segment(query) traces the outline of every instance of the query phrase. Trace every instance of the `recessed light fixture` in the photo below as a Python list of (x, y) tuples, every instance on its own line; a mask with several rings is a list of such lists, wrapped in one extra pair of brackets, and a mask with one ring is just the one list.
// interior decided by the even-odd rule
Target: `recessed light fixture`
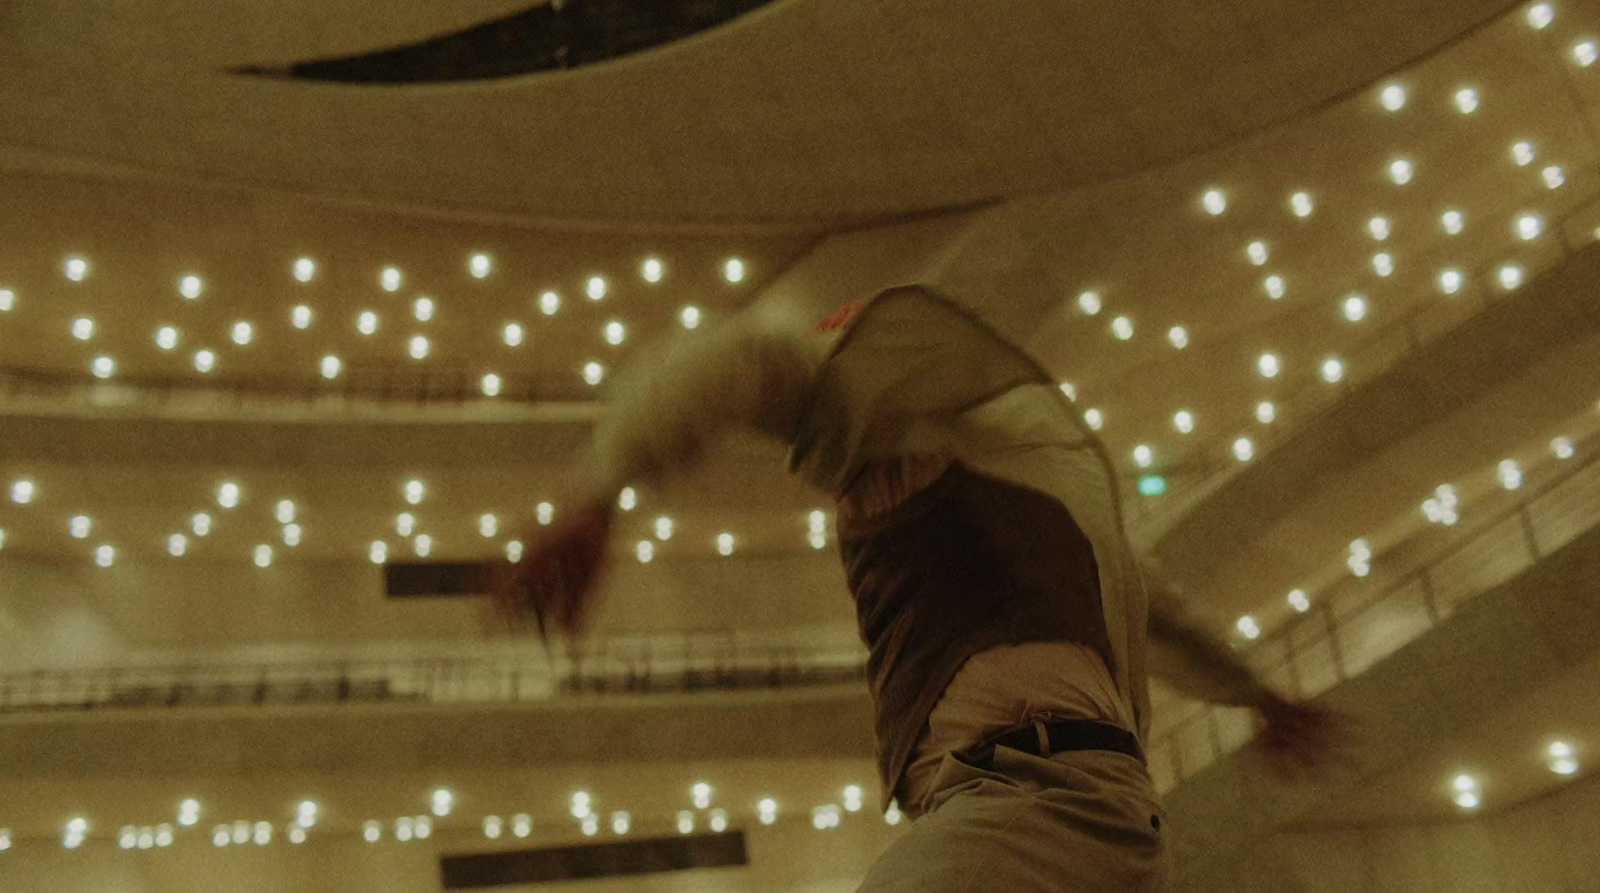
[(583, 377), (586, 383), (592, 386), (597, 386), (604, 380), (605, 372), (604, 368), (599, 362), (589, 361), (583, 368)]
[(734, 284), (742, 282), (746, 275), (746, 268), (744, 262), (738, 258), (731, 258), (726, 260), (723, 266), (723, 275), (726, 281)]
[(1236, 630), (1247, 639), (1253, 640), (1258, 639), (1261, 633), (1261, 629), (1257, 621), (1251, 616), (1245, 615), (1236, 622)]
[(1380, 91), (1380, 101), (1384, 108), (1391, 112), (1396, 112), (1402, 109), (1407, 101), (1407, 93), (1404, 87), (1398, 84), (1389, 84)]
[(1277, 376), (1281, 370), (1281, 361), (1278, 355), (1269, 352), (1261, 355), (1258, 359), (1258, 371), (1264, 377), (1269, 378), (1273, 378)]
[(1225, 212), (1228, 202), (1225, 194), (1219, 189), (1214, 188), (1206, 191), (1202, 197), (1202, 206), (1206, 212), (1212, 216), (1218, 216)]
[(12, 289), (0, 289), (0, 312), (10, 312), (14, 309), (16, 296)]
[(1389, 220), (1385, 217), (1381, 216), (1375, 216), (1368, 221), (1368, 232), (1374, 240), (1381, 241), (1388, 239), (1391, 234), (1391, 228)]
[(1114, 336), (1119, 340), (1128, 341), (1134, 336), (1134, 327), (1130, 319), (1125, 316), (1119, 316), (1112, 320), (1111, 329)]
[(640, 540), (636, 546), (636, 558), (641, 563), (649, 563), (653, 560), (654, 554), (654, 544), (649, 540)]
[(1140, 468), (1147, 468), (1153, 463), (1153, 452), (1149, 446), (1141, 444), (1134, 448), (1132, 455), (1135, 464)]
[(231, 482), (225, 482), (218, 488), (217, 501), (221, 507), (231, 509), (238, 506), (241, 496), (241, 489), (237, 483)]
[(1379, 277), (1387, 277), (1393, 274), (1394, 270), (1394, 265), (1392, 256), (1386, 252), (1381, 252), (1373, 256), (1372, 260), (1374, 271)]
[(427, 322), (432, 320), (435, 310), (435, 303), (432, 298), (425, 296), (421, 296), (416, 299), (413, 304), (413, 314), (416, 320), (420, 322)]
[(396, 267), (390, 266), (383, 269), (380, 274), (380, 285), (385, 291), (392, 292), (398, 291), (402, 284), (402, 275), (400, 270)]
[(1286, 600), (1291, 607), (1298, 613), (1305, 613), (1310, 610), (1311, 604), (1307, 595), (1303, 590), (1295, 589), (1288, 593)]
[(1525, 141), (1519, 141), (1511, 146), (1511, 153), (1514, 163), (1518, 166), (1526, 166), (1532, 163), (1537, 157), (1531, 142)]
[(1275, 300), (1281, 299), (1286, 294), (1286, 286), (1283, 277), (1279, 275), (1269, 275), (1263, 282), (1263, 288), (1270, 299)]
[(1532, 28), (1542, 30), (1552, 23), (1554, 16), (1552, 4), (1547, 2), (1542, 2), (1534, 5), (1528, 10), (1527, 19)]
[(1539, 215), (1531, 213), (1525, 213), (1516, 217), (1515, 228), (1517, 236), (1524, 241), (1531, 241), (1543, 233), (1543, 224), (1542, 219)]
[(81, 341), (86, 341), (92, 339), (95, 329), (95, 325), (93, 320), (88, 317), (80, 317), (73, 320), (71, 327), (71, 333), (74, 338)]
[(1092, 430), (1098, 431), (1102, 429), (1104, 424), (1104, 416), (1102, 410), (1095, 408), (1086, 409), (1083, 415), (1086, 425)]
[(1551, 442), (1550, 447), (1553, 455), (1560, 460), (1567, 460), (1572, 458), (1575, 454), (1575, 444), (1571, 438), (1562, 436), (1554, 438)]
[(198, 276), (192, 275), (183, 276), (179, 283), (179, 292), (182, 297), (189, 300), (199, 299), (203, 291), (203, 282)]
[(302, 283), (310, 282), (315, 275), (316, 271), (316, 264), (310, 257), (300, 257), (294, 263), (292, 269), (293, 275), (296, 280)]
[(1250, 438), (1240, 437), (1233, 442), (1232, 449), (1234, 455), (1237, 460), (1241, 462), (1246, 462), (1251, 460), (1254, 455), (1254, 446)]
[(1186, 328), (1182, 326), (1173, 326), (1168, 333), (1168, 340), (1176, 349), (1183, 349), (1189, 344), (1189, 337)]
[(502, 339), (505, 344), (510, 347), (516, 347), (524, 344), (525, 333), (522, 325), (515, 322), (509, 322), (504, 325), (502, 333)]
[(378, 327), (378, 316), (373, 310), (362, 311), (358, 316), (357, 325), (358, 331), (364, 335), (371, 335), (375, 333)]
[(586, 295), (592, 301), (598, 301), (604, 299), (607, 293), (607, 282), (603, 277), (596, 275), (590, 277), (586, 284)]
[(1250, 243), (1247, 247), (1246, 251), (1247, 257), (1252, 264), (1257, 266), (1261, 266), (1265, 264), (1269, 257), (1269, 252), (1268, 247), (1265, 242), (1258, 240)]
[(490, 275), (492, 268), (492, 261), (489, 255), (479, 252), (471, 255), (468, 264), (469, 273), (473, 278), (483, 279)]
[(73, 256), (66, 259), (63, 266), (64, 275), (70, 280), (76, 282), (82, 282), (87, 277), (89, 270), (88, 262), (80, 256)]
[(641, 276), (646, 282), (653, 283), (658, 283), (662, 280), (664, 272), (664, 267), (662, 261), (653, 257), (645, 260), (641, 266)]
[(1328, 358), (1322, 363), (1320, 373), (1324, 381), (1332, 384), (1343, 380), (1345, 369), (1343, 361), (1337, 358)]
[(95, 357), (91, 364), (91, 371), (94, 377), (101, 379), (109, 379), (114, 373), (115, 367), (115, 363), (112, 358), (105, 356)]
[(558, 312), (561, 306), (561, 300), (559, 294), (553, 291), (546, 291), (541, 294), (538, 302), (541, 313), (547, 316), (551, 316)]
[(1458, 293), (1464, 284), (1463, 274), (1457, 269), (1448, 269), (1441, 272), (1439, 278), (1439, 287), (1444, 294), (1451, 295)]
[(1097, 315), (1103, 307), (1102, 299), (1096, 291), (1084, 291), (1078, 296), (1077, 305), (1084, 314), (1091, 316)]
[(1575, 61), (1582, 67), (1592, 66), (1600, 57), (1600, 47), (1593, 41), (1583, 41), (1573, 47), (1572, 54)]
[(1366, 317), (1368, 309), (1367, 299), (1363, 296), (1354, 294), (1347, 297), (1342, 304), (1342, 312), (1345, 318), (1352, 322), (1357, 322), (1362, 320)]
[(322, 376), (326, 379), (331, 380), (338, 377), (342, 368), (342, 363), (339, 357), (332, 355), (325, 355), (320, 361), (320, 371)]
[(1499, 268), (1498, 275), (1499, 283), (1504, 290), (1511, 291), (1520, 287), (1524, 279), (1524, 271), (1521, 266), (1513, 263), (1508, 263)]
[(1462, 88), (1456, 92), (1454, 98), (1456, 106), (1462, 114), (1471, 114), (1476, 111), (1480, 103), (1477, 91), (1471, 88)]
[(1560, 188), (1567, 181), (1562, 168), (1558, 166), (1547, 166), (1542, 170), (1541, 175), (1547, 187), (1552, 190)]
[(716, 539), (716, 547), (719, 554), (723, 556), (729, 556), (733, 553), (735, 545), (735, 540), (732, 534), (724, 532), (718, 535)]
[(1186, 434), (1192, 433), (1195, 427), (1194, 416), (1190, 411), (1184, 410), (1176, 413), (1173, 418), (1174, 427), (1181, 433)]
[(429, 339), (421, 335), (415, 335), (408, 341), (408, 352), (411, 357), (416, 360), (421, 360), (426, 358), (429, 354), (431, 349)]
[(1464, 228), (1464, 216), (1460, 211), (1454, 210), (1445, 211), (1441, 216), (1441, 225), (1447, 234), (1452, 235), (1460, 234)]
[(701, 319), (701, 311), (693, 305), (683, 307), (679, 315), (680, 324), (686, 329), (695, 329), (700, 325)]
[(1257, 404), (1255, 408), (1255, 415), (1258, 421), (1262, 424), (1272, 424), (1276, 419), (1276, 411), (1275, 404), (1269, 401), (1262, 401)]
[(291, 322), (294, 328), (302, 330), (307, 329), (312, 321), (312, 311), (310, 307), (306, 305), (296, 305), (291, 312)]
[(501, 393), (502, 383), (500, 376), (494, 373), (487, 373), (482, 377), (481, 384), (481, 390), (484, 395), (490, 397), (496, 397)]
[(1293, 194), (1290, 199), (1290, 207), (1292, 212), (1296, 217), (1303, 218), (1309, 217), (1314, 212), (1314, 202), (1309, 193), (1302, 191)]
[(251, 343), (253, 339), (253, 327), (251, 323), (245, 321), (241, 321), (236, 323), (232, 326), (230, 335), (231, 339), (236, 345), (245, 346)]
[(1390, 179), (1397, 185), (1406, 185), (1414, 178), (1414, 164), (1408, 159), (1401, 158), (1391, 162), (1388, 169)]
[(425, 494), (425, 488), (423, 482), (416, 479), (412, 479), (405, 484), (403, 488), (403, 495), (407, 503), (413, 505), (417, 505), (421, 503)]
[(607, 343), (614, 346), (622, 344), (625, 338), (625, 326), (619, 321), (612, 320), (606, 324), (603, 331), (604, 337)]

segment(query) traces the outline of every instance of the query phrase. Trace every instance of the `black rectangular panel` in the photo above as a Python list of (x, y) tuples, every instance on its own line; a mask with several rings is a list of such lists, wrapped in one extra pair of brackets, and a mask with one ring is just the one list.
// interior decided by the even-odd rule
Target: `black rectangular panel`
[(392, 562), (385, 565), (384, 576), (387, 597), (392, 598), (415, 597), (483, 596), (489, 593), (491, 576), (495, 563), (485, 562)]
[(440, 864), (443, 889), (455, 890), (633, 875), (702, 868), (741, 866), (748, 864), (743, 832), (731, 832), (541, 849), (441, 857)]

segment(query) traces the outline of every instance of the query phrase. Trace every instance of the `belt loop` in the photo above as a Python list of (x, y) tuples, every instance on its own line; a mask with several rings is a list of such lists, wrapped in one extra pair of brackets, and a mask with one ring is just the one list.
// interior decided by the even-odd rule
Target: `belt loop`
[(1046, 729), (1043, 716), (1035, 716), (1032, 721), (1038, 737), (1039, 751), (1039, 756), (1047, 758), (1051, 756), (1050, 743), (1048, 733)]

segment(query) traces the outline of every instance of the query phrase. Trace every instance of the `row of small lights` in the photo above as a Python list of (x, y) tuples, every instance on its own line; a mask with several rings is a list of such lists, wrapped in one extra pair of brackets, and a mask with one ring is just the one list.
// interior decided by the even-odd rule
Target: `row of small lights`
[[(250, 843), (263, 847), (273, 842), (274, 825), (267, 821), (240, 820), (214, 826), (211, 841), (217, 848)], [(842, 812), (857, 813), (864, 807), (864, 791), (858, 784), (842, 788), (840, 803), (819, 805), (812, 810), (812, 825), (820, 831), (839, 827)], [(171, 822), (154, 826), (122, 826), (117, 837), (119, 848), (126, 850), (172, 846), (176, 832)], [(730, 816), (725, 808), (712, 808), (713, 787), (701, 781), (689, 789), (694, 810), (705, 811), (708, 829), (717, 834), (727, 830)], [(585, 836), (596, 836), (602, 823), (589, 793), (580, 790), (570, 797), (569, 810)], [(427, 815), (403, 816), (393, 822), (393, 838), (400, 842), (429, 839), (433, 831), (433, 818)], [(286, 836), (293, 845), (306, 842), (308, 829), (316, 825), (321, 807), (313, 800), (299, 802), (294, 821), (286, 827)], [(62, 844), (65, 849), (78, 849), (88, 838), (91, 823), (82, 816), (70, 819), (64, 827)], [(454, 808), (455, 794), (442, 787), (431, 792), (430, 812), (437, 817), (449, 816)], [(190, 828), (200, 822), (201, 806), (192, 797), (179, 804), (177, 825)], [(769, 796), (756, 802), (757, 821), (769, 826), (778, 822), (779, 804)], [(510, 833), (517, 838), (528, 838), (533, 832), (533, 816), (523, 813), (509, 817)], [(614, 810), (608, 818), (612, 833), (621, 837), (631, 832), (633, 821), (630, 812)], [(506, 831), (507, 820), (496, 814), (482, 819), (484, 838), (498, 840)], [(383, 838), (385, 823), (369, 819), (362, 824), (362, 839), (374, 844)], [(680, 810), (675, 818), (678, 833), (688, 835), (696, 830), (696, 811)], [(896, 804), (892, 804), (883, 817), (886, 824), (897, 825), (904, 819)], [(11, 831), (0, 828), (0, 852), (11, 847)]]
[[(1547, 770), (1560, 777), (1569, 778), (1577, 775), (1581, 768), (1576, 756), (1576, 750), (1570, 742), (1558, 740), (1552, 742), (1544, 749), (1543, 757)], [(1469, 774), (1461, 773), (1452, 778), (1452, 799), (1457, 807), (1465, 811), (1475, 811), (1483, 804), (1483, 786), (1477, 778)]]
[[(1459, 522), (1459, 497), (1456, 487), (1451, 484), (1443, 484), (1436, 488), (1433, 494), (1422, 502), (1421, 511), (1427, 523), (1451, 526)], [(1370, 541), (1363, 538), (1352, 541), (1348, 547), (1345, 565), (1356, 578), (1365, 578), (1371, 574), (1374, 554)], [(1495, 475), (1500, 487), (1509, 491), (1520, 489), (1523, 483), (1524, 473), (1521, 463), (1514, 459), (1504, 459), (1495, 466)], [(1570, 437), (1561, 436), (1553, 439), (1549, 445), (1552, 456), (1565, 462), (1576, 455), (1576, 445)], [(1255, 641), (1262, 633), (1262, 628), (1253, 615), (1244, 615), (1235, 624), (1236, 631), (1246, 639)], [(1311, 600), (1303, 589), (1293, 589), (1285, 599), (1295, 613), (1302, 614), (1309, 612), (1312, 606)]]
[[(274, 518), (282, 526), (282, 538), (285, 546), (296, 547), (303, 541), (304, 529), (297, 521), (298, 508), (294, 500), (282, 499), (274, 507)], [(413, 550), (418, 557), (427, 558), (431, 553), (435, 540), (428, 534), (417, 534), (417, 517), (409, 511), (396, 516), (396, 534), (412, 539)], [(807, 540), (813, 549), (824, 549), (827, 543), (827, 514), (819, 509), (809, 512)], [(10, 490), (11, 501), (21, 505), (33, 504), (37, 496), (37, 487), (30, 479), (13, 481)], [(217, 505), (230, 510), (240, 506), (243, 491), (237, 483), (227, 482), (218, 487)], [(68, 532), (74, 539), (88, 539), (94, 523), (88, 515), (77, 515), (68, 520)], [(414, 506), (423, 503), (426, 488), (422, 481), (414, 479), (403, 484), (402, 495), (407, 503)], [(198, 512), (190, 520), (190, 528), (196, 538), (208, 536), (214, 524), (214, 517), (208, 512)], [(483, 538), (494, 539), (500, 532), (499, 516), (487, 512), (478, 518), (478, 532)], [(669, 516), (658, 516), (652, 524), (656, 540), (666, 542), (674, 536), (675, 524)], [(167, 537), (167, 551), (176, 558), (187, 554), (190, 542), (188, 534), (176, 533)], [(99, 567), (108, 568), (115, 564), (116, 548), (103, 543), (94, 550), (94, 560)], [(273, 546), (260, 543), (253, 550), (253, 563), (262, 568), (270, 567), (274, 557)], [(735, 552), (736, 540), (732, 533), (722, 532), (713, 541), (720, 556), (729, 557)], [(380, 565), (389, 559), (389, 544), (379, 539), (369, 544), (368, 559)], [(635, 545), (635, 555), (640, 563), (649, 563), (655, 558), (656, 542), (646, 538)], [(542, 526), (553, 524), (555, 508), (551, 502), (540, 502), (535, 509), (536, 520)], [(629, 486), (619, 494), (619, 507), (630, 512), (638, 508), (637, 492)], [(506, 558), (512, 562), (520, 562), (525, 545), (517, 539), (506, 543)], [(0, 549), (5, 545), (5, 530), (0, 528)]]
[[(178, 327), (167, 325), (157, 329), (154, 339), (158, 348), (166, 352), (177, 348), (182, 335)], [(521, 322), (505, 322), (500, 337), (507, 347), (518, 348), (526, 342), (526, 330)], [(81, 282), (88, 278), (89, 264), (83, 257), (73, 256), (64, 261), (63, 272), (70, 281)], [(184, 299), (197, 300), (204, 292), (204, 282), (192, 273), (179, 279), (178, 292)], [(237, 345), (246, 346), (254, 342), (255, 326), (247, 320), (233, 323), (228, 337)], [(433, 350), (430, 339), (418, 333), (407, 340), (407, 352), (413, 360), (425, 360)], [(433, 320), (437, 306), (433, 297), (418, 296), (413, 303), (412, 314), (419, 323)], [(85, 316), (74, 319), (69, 330), (74, 338), (81, 341), (91, 341), (97, 328), (93, 319)], [(356, 317), (355, 329), (365, 337), (375, 334), (379, 326), (378, 312), (364, 309)], [(602, 328), (602, 337), (611, 346), (620, 346), (626, 339), (626, 326), (619, 320), (610, 320)], [(733, 257), (724, 262), (721, 274), (731, 284), (741, 283), (746, 277), (745, 262)], [(99, 356), (91, 360), (90, 371), (96, 378), (109, 379), (115, 375), (116, 363), (111, 356)], [(337, 379), (343, 370), (343, 360), (330, 353), (319, 360), (319, 373), (327, 380)], [(209, 374), (217, 367), (217, 354), (209, 348), (196, 351), (193, 360), (196, 371)], [(595, 359), (582, 367), (582, 377), (590, 386), (598, 386), (606, 376), (605, 366)], [(585, 285), (585, 293), (591, 301), (602, 301), (609, 291), (606, 279), (592, 275)], [(704, 317), (699, 308), (690, 304), (680, 309), (677, 319), (685, 329), (696, 329)], [(380, 285), (388, 292), (398, 291), (404, 278), (398, 268), (386, 267), (379, 273)], [(469, 258), (469, 270), (476, 279), (489, 276), (493, 264), (488, 255), (479, 253)], [(641, 276), (648, 282), (659, 283), (664, 275), (664, 263), (652, 257), (641, 264)], [(303, 331), (312, 325), (313, 311), (308, 305), (299, 304), (290, 311), (291, 324)], [(552, 317), (562, 307), (559, 293), (546, 290), (537, 301), (542, 314)], [(316, 263), (309, 258), (299, 258), (292, 267), (296, 280), (309, 283), (316, 273)], [(486, 373), (480, 381), (480, 389), (487, 397), (499, 396), (504, 382), (497, 373)], [(10, 289), (0, 289), (0, 312), (11, 312), (16, 304), (16, 293)]]

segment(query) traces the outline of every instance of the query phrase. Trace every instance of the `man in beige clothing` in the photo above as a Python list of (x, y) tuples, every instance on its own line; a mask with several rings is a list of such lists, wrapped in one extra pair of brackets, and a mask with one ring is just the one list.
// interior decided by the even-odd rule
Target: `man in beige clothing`
[(590, 613), (618, 493), (625, 485), (656, 482), (687, 469), (730, 424), (777, 437), (790, 448), (790, 469), (837, 500), (840, 549), (868, 656), (884, 807), (893, 799), (916, 821), (868, 873), (862, 891), (1122, 891), (1163, 889), (1167, 868), (1161, 809), (1146, 771), (1142, 745), (1149, 728), (1148, 674), (1154, 674), (1187, 696), (1259, 710), (1263, 751), (1281, 763), (1313, 764), (1327, 753), (1332, 717), (1318, 708), (1291, 703), (1269, 690), (1222, 644), (1195, 625), (1138, 560), (1125, 537), (1116, 477), (1104, 449), (1042, 369), (966, 311), (925, 287), (891, 289), (816, 326), (797, 313), (746, 314), (713, 330), (685, 335), (634, 371), (581, 464), (579, 507), (554, 528), (534, 532), (525, 559), (508, 574), (498, 593), (513, 615), (550, 619), (563, 634), (578, 635)]

